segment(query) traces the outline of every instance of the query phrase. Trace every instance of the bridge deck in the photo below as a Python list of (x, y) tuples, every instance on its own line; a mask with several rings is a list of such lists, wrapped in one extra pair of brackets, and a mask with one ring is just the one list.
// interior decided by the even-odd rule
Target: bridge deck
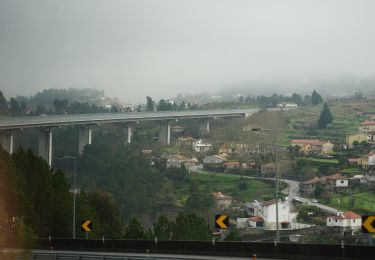
[(195, 119), (202, 118), (229, 117), (236, 117), (243, 116), (257, 112), (257, 109), (250, 109), (246, 110), (208, 110), (186, 111), (176, 111), (154, 112), (144, 112), (122, 113), (83, 114), (62, 115), (40, 116), (16, 117), (10, 117), (0, 118), (0, 130), (36, 127), (48, 127), (81, 124), (86, 124), (115, 123), (117, 122), (122, 123), (142, 121), (161, 120)]

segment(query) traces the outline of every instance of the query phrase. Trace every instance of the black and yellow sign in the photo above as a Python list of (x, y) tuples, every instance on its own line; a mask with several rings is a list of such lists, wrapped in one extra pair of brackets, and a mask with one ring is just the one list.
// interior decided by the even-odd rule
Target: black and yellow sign
[(81, 223), (81, 230), (84, 232), (91, 232), (92, 230), (92, 221), (90, 220), (83, 220)]
[(367, 233), (375, 233), (375, 215), (371, 215), (373, 216), (362, 216), (362, 232)]
[(229, 227), (229, 216), (225, 215), (215, 215), (215, 227), (221, 229), (228, 229)]

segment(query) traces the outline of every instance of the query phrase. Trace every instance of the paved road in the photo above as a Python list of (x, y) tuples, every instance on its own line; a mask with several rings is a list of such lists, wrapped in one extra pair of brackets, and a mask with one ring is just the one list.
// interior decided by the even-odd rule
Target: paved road
[[(54, 254), (64, 255), (89, 256), (93, 257), (97, 255), (99, 260), (101, 256), (108, 256), (108, 259), (112, 256), (114, 260), (116, 256), (117, 257), (130, 257), (138, 259), (145, 259), (145, 260), (149, 259), (178, 260), (192, 259), (199, 260), (238, 260), (247, 259), (247, 260), (251, 259), (252, 255), (249, 255), (249, 257), (231, 257), (209, 256), (188, 255), (166, 254), (156, 254), (150, 253), (149, 255), (138, 253), (129, 253), (107, 252), (103, 252), (81, 251), (52, 251), (44, 250), (33, 250), (34, 258), (32, 258), (36, 260), (41, 259), (46, 259), (45, 257), (43, 258), (41, 257), (44, 256), (49, 255), (53, 257), (53, 253)], [(271, 260), (268, 258), (256, 258), (262, 260)], [(275, 260), (275, 258), (272, 259)]]
[[(289, 186), (281, 192), (288, 195), (288, 201), (296, 200), (306, 204), (315, 206), (329, 213), (333, 214), (337, 214), (338, 210), (334, 208), (327, 206), (323, 204), (313, 202), (309, 199), (299, 196), (300, 186), (300, 182), (293, 180), (285, 179), (281, 179), (281, 181), (286, 183)], [(267, 178), (257, 177), (247, 176), (243, 176), (243, 178), (254, 179), (258, 179), (269, 180), (274, 181), (274, 178)], [(190, 169), (193, 171), (199, 172), (203, 171), (202, 166), (192, 166)], [(219, 173), (214, 173), (216, 174), (220, 174), (224, 176), (229, 174)], [(236, 175), (232, 174), (231, 176), (234, 176), (241, 177), (240, 175)]]

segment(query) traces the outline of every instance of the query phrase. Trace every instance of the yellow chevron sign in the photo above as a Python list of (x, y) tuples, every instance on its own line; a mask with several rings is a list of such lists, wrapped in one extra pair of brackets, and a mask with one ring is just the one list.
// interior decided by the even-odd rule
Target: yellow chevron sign
[(375, 215), (371, 216), (362, 216), (362, 232), (367, 233), (375, 233)]
[(90, 220), (83, 220), (81, 223), (81, 230), (84, 232), (91, 232), (92, 230), (92, 221)]
[(225, 215), (216, 215), (215, 218), (215, 227), (217, 228), (224, 229), (228, 229), (229, 227), (229, 216)]

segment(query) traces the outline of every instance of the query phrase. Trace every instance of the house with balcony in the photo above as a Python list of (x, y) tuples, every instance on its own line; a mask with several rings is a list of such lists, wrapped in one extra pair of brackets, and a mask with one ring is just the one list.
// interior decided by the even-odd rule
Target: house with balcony
[(373, 133), (371, 134), (375, 133), (375, 120), (366, 120), (362, 122), (360, 127), (359, 130), (364, 133)]
[(212, 148), (212, 144), (207, 141), (208, 140), (199, 139), (195, 142), (193, 142), (193, 150), (199, 153), (202, 153), (210, 151)]
[(335, 173), (335, 174), (328, 176), (324, 179), (326, 179), (326, 184), (332, 189), (344, 188), (348, 188), (349, 184), (349, 178), (340, 174), (341, 173)]

